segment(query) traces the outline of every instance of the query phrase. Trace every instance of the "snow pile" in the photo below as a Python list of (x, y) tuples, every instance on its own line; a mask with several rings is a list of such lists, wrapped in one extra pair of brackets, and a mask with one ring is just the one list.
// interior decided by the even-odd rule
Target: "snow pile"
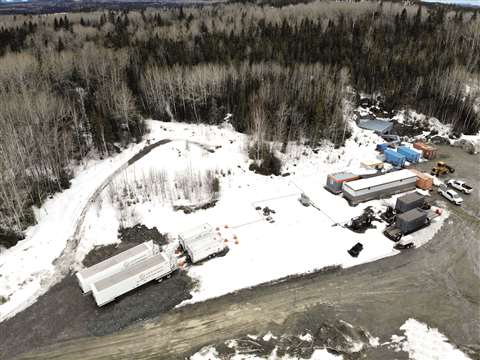
[(410, 359), (417, 360), (436, 360), (440, 359), (457, 360), (466, 360), (470, 359), (466, 355), (449, 343), (447, 338), (435, 328), (431, 328), (425, 324), (413, 319), (409, 319), (399, 328), (405, 332), (405, 336), (401, 336), (393, 335), (391, 338), (394, 345), (398, 351), (408, 352)]
[[(274, 349), (271, 354), (265, 357), (261, 357), (256, 355), (236, 354), (228, 358), (234, 360), (340, 360), (345, 359), (340, 355), (334, 355), (330, 353), (325, 349), (315, 349), (310, 358), (301, 358), (289, 356), (288, 355), (280, 356), (277, 355), (277, 349)], [(214, 347), (209, 346), (202, 349), (190, 357), (190, 360), (220, 360), (224, 357), (220, 357), (217, 351)]]

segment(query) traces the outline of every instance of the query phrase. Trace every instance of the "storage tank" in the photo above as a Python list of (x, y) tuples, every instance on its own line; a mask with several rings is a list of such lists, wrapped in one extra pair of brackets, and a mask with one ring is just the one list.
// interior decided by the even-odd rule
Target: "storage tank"
[(418, 163), (420, 159), (420, 152), (405, 146), (400, 146), (397, 148), (397, 152), (405, 156), (407, 161), (409, 161), (411, 163)]
[(392, 149), (389, 148), (384, 150), (385, 160), (387, 162), (395, 166), (404, 166), (406, 159), (406, 157)]

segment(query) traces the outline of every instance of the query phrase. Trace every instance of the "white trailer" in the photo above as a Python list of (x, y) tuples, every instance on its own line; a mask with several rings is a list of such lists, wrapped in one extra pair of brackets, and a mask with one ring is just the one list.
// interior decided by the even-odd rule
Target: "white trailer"
[(407, 169), (403, 169), (401, 170), (392, 172), (377, 176), (344, 183), (342, 190), (343, 192), (343, 196), (353, 205), (369, 200), (387, 197), (397, 193), (405, 192), (416, 188), (416, 184), (417, 178), (415, 173)]
[(168, 257), (161, 252), (128, 268), (92, 284), (92, 294), (98, 306), (102, 306), (112, 301), (116, 298), (153, 280), (159, 280), (169, 275), (177, 269), (177, 265), (175, 259)]
[(204, 224), (200, 226), (189, 230), (179, 235), (179, 241), (184, 250), (186, 251), (189, 256), (192, 263), (196, 263), (209, 257), (214, 256), (227, 248), (221, 237), (216, 235), (209, 224)]
[(76, 273), (79, 284), (82, 290), (85, 294), (90, 292), (92, 284), (130, 267), (135, 264), (159, 253), (159, 247), (151, 241), (148, 241), (125, 251), (90, 267), (82, 270)]

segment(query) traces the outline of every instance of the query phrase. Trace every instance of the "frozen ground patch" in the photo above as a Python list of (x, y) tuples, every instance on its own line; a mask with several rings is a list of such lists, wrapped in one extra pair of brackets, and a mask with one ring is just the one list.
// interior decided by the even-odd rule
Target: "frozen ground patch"
[(471, 359), (450, 343), (449, 344), (447, 337), (434, 328), (430, 328), (429, 326), (414, 319), (409, 319), (399, 328), (404, 332), (404, 336), (392, 335), (391, 346), (395, 348), (399, 351), (403, 351), (408, 353), (411, 360), (437, 360), (441, 359), (456, 360), (467, 360)]

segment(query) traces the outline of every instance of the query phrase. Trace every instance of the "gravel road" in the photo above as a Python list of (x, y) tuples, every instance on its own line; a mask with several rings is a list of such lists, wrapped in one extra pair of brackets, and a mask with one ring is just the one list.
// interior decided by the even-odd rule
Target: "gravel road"
[[(205, 345), (218, 344), (226, 340), (251, 334), (264, 333), (271, 330), (281, 334), (295, 332), (304, 327), (323, 324), (327, 319), (341, 319), (380, 337), (380, 342), (389, 341), (391, 334), (399, 334), (399, 327), (409, 318), (414, 318), (438, 329), (473, 359), (480, 359), (480, 334), (479, 319), (480, 299), (479, 240), (480, 234), (479, 205), (479, 156), (469, 155), (457, 148), (441, 147), (441, 153), (450, 154), (448, 160), (457, 170), (455, 175), (475, 185), (477, 189), (460, 208), (446, 203), (452, 215), (431, 241), (422, 248), (403, 252), (399, 255), (351, 268), (327, 273), (316, 273), (292, 278), (279, 282), (244, 290), (204, 302), (183, 307), (111, 335), (77, 339), (58, 344), (22, 355), (18, 359), (183, 359)], [(396, 353), (385, 347), (366, 349), (365, 357), (369, 359), (407, 359), (406, 353)], [(430, 169), (432, 163), (422, 165)]]

